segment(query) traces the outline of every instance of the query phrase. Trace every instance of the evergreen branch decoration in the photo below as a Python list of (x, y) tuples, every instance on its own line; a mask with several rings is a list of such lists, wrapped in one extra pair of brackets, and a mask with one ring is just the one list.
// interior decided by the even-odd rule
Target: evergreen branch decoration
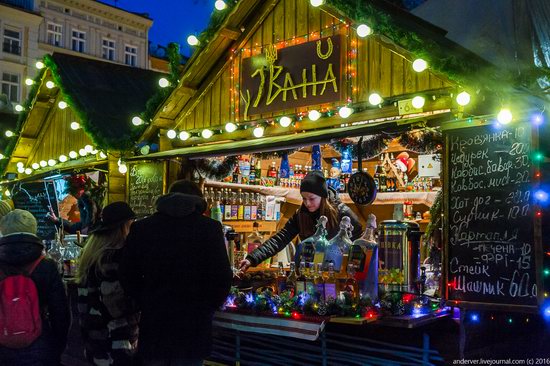
[(430, 238), (437, 229), (438, 231), (442, 224), (442, 208), (443, 194), (443, 190), (440, 190), (437, 195), (433, 204), (429, 211), (430, 213), (430, 221), (426, 228), (425, 237)]
[(195, 166), (198, 171), (208, 179), (218, 180), (222, 180), (226, 177), (230, 175), (233, 171), (238, 161), (238, 156), (228, 156), (221, 161), (217, 159), (201, 159), (195, 160)]
[(262, 160), (266, 160), (273, 159), (281, 158), (284, 154), (290, 155), (300, 150), (301, 149), (288, 149), (284, 150), (281, 150), (264, 152), (254, 153), (253, 155), (258, 158)]
[[(392, 138), (391, 135), (383, 134), (377, 134), (373, 135), (365, 136), (362, 145), (362, 150), (363, 154), (362, 159), (367, 160), (375, 157), (379, 155), (382, 151), (388, 147), (388, 145)], [(341, 153), (343, 152), (343, 150), (351, 147), (350, 152), (352, 159), (358, 160), (358, 150), (357, 143), (355, 143), (351, 140), (345, 139), (341, 140), (335, 141), (330, 144), (335, 150)]]
[(216, 33), (220, 30), (221, 26), (225, 20), (237, 3), (237, 0), (232, 0), (228, 1), (225, 1), (226, 5), (226, 8), (222, 10), (214, 10), (210, 18), (210, 22), (206, 28), (198, 37), (199, 43), (196, 47), (195, 52), (199, 52), (201, 50), (207, 45), (209, 41), (213, 39)]

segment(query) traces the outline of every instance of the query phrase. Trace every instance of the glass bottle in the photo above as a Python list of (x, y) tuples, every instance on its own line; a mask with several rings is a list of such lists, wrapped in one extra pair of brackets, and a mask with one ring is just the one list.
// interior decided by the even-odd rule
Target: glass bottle
[(256, 197), (255, 199), (256, 195), (253, 193), (251, 193), (250, 196), (250, 219), (253, 220), (257, 220), (258, 218), (258, 207)]
[(329, 300), (331, 298), (336, 299), (337, 297), (337, 282), (335, 276), (333, 263), (329, 263), (328, 266), (328, 275), (324, 282), (324, 293), (325, 301)]
[(277, 291), (279, 295), (284, 291), (286, 290), (286, 284), (287, 278), (282, 261), (278, 261), (278, 272), (276, 280)]
[(258, 158), (256, 162), (255, 171), (255, 180), (257, 185), (261, 185), (261, 175), (262, 177), (261, 170), (261, 160)]
[(318, 295), (318, 300), (321, 301), (325, 301), (325, 289), (324, 285), (325, 281), (323, 275), (322, 269), (322, 265), (321, 263), (317, 263), (318, 264), (315, 264), (316, 268), (314, 280), (315, 288), (316, 292)]
[(348, 232), (352, 230), (351, 220), (348, 216), (344, 216), (340, 223), (340, 229), (337, 235), (329, 241), (328, 245), (325, 250), (324, 263), (332, 263), (335, 271), (339, 272), (346, 268), (348, 259), (349, 249), (352, 244)]
[(264, 238), (259, 231), (259, 224), (256, 222), (254, 222), (253, 227), (253, 231), (251, 234), (247, 236), (247, 252), (250, 253), (257, 248), (263, 244), (264, 240)]
[(359, 291), (357, 282), (355, 278), (355, 268), (354, 264), (350, 263), (351, 264), (348, 264), (347, 274), (347, 278), (344, 286), (343, 291), (349, 294), (352, 300), (353, 301), (358, 299), (359, 297)]
[(237, 199), (237, 219), (240, 220), (244, 220), (244, 205), (243, 194), (241, 189), (238, 190)]
[(223, 219), (223, 216), (219, 200), (215, 200), (213, 205), (210, 211), (210, 217), (213, 219), (222, 223)]
[(295, 265), (294, 263), (290, 263), (290, 273), (286, 280), (286, 290), (291, 292), (291, 296), (293, 296), (296, 294), (297, 276), (295, 269)]
[(315, 270), (313, 261), (308, 263), (306, 263), (306, 291), (308, 295), (313, 296), (314, 296), (316, 292), (315, 277)]
[(324, 259), (325, 250), (328, 245), (328, 241), (326, 238), (327, 233), (326, 229), (326, 225), (328, 221), (327, 216), (320, 216), (317, 221), (316, 228), (316, 232), (310, 237), (301, 242), (301, 247), (302, 253), (300, 258), (297, 260), (301, 261), (303, 257), (306, 262), (323, 263)]
[(231, 192), (231, 220), (237, 220), (238, 218), (238, 208), (239, 206), (238, 201), (237, 192)]
[(240, 160), (239, 163), (235, 164), (235, 166), (232, 179), (232, 183), (241, 183), (241, 176), (239, 166)]
[(249, 179), (249, 185), (255, 185), (256, 183), (256, 171), (255, 167), (256, 165), (256, 161), (254, 157), (252, 157), (250, 161), (250, 165), (249, 170), (250, 168)]
[(231, 198), (231, 192), (227, 189), (225, 189), (224, 192), (224, 200), (225, 204), (224, 213), (224, 219), (227, 220), (231, 220), (232, 203)]
[(378, 244), (374, 234), (377, 226), (376, 221), (376, 215), (369, 214), (365, 231), (362, 236), (354, 241), (350, 251), (350, 257), (349, 262), (354, 265), (355, 275), (361, 294), (370, 297), (373, 301), (377, 301), (378, 297)]
[(301, 261), (300, 264), (299, 270), (299, 274), (296, 280), (296, 294), (304, 293), (306, 290), (306, 285), (305, 266), (305, 262)]

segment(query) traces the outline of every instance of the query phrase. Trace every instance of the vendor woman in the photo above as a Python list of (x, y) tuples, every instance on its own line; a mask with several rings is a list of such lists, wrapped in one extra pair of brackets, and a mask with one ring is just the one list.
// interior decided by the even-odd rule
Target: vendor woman
[(352, 236), (352, 240), (359, 238), (362, 233), (362, 227), (357, 217), (350, 208), (339, 200), (336, 193), (329, 191), (324, 176), (318, 171), (312, 171), (306, 175), (302, 181), (300, 188), (300, 192), (303, 199), (302, 205), (288, 221), (283, 228), (262, 245), (247, 255), (247, 256), (240, 264), (240, 269), (243, 273), (251, 266), (255, 266), (282, 250), (298, 235), (301, 241), (307, 238), (314, 234), (317, 221), (320, 216), (325, 216), (328, 218), (327, 229), (329, 239), (335, 236), (339, 229), (340, 220), (345, 216), (349, 217), (353, 226)]

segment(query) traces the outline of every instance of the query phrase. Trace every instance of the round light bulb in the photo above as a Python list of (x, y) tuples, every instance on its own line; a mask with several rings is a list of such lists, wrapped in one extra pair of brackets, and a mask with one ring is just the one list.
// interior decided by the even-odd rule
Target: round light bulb
[(471, 100), (470, 94), (464, 91), (460, 93), (459, 93), (456, 98), (457, 103), (462, 106), (465, 106), (470, 103), (470, 98)]
[(71, 122), (70, 126), (72, 130), (78, 130), (80, 128), (80, 124), (78, 122), (74, 121), (72, 122)]
[(199, 43), (199, 42), (198, 38), (194, 35), (191, 35), (187, 37), (187, 41), (189, 45), (194, 46), (198, 45)]
[(5, 136), (9, 138), (9, 137), (13, 137), (14, 135), (14, 134), (11, 130), (7, 130), (6, 132), (5, 130)]
[(24, 163), (22, 162), (17, 162), (16, 167), (17, 165), (17, 169), (18, 168), (24, 167)]
[(340, 107), (339, 112), (338, 112), (341, 118), (348, 118), (353, 112), (354, 111), (350, 108), (346, 106), (341, 108)]
[(41, 69), (45, 67), (45, 64), (41, 61), (37, 61), (35, 64), (35, 66), (37, 69)]
[(4, 155), (0, 153), (0, 160), (3, 159), (4, 159)]
[(316, 110), (312, 110), (308, 112), (308, 118), (312, 121), (316, 121), (321, 117), (321, 113), (318, 111)]
[(145, 155), (149, 154), (150, 150), (150, 146), (149, 145), (145, 145), (140, 149), (140, 153), (143, 155)]
[(371, 34), (372, 32), (372, 30), (368, 25), (364, 24), (360, 24), (357, 28), (357, 35), (362, 38), (367, 36)]
[(179, 139), (183, 141), (185, 141), (185, 140), (189, 139), (190, 135), (189, 133), (185, 131), (181, 131), (179, 135)]
[(168, 80), (169, 79), (167, 79), (163, 77), (164, 78), (160, 78), (158, 82), (160, 87), (164, 88), (169, 86), (170, 84)]
[(227, 7), (226, 3), (222, 0), (217, 0), (215, 3), (215, 8), (220, 11), (225, 9)]
[(120, 166), (122, 164), (122, 160), (119, 158), (117, 162), (117, 165)]
[(212, 131), (208, 129), (204, 129), (201, 133), (201, 134), (203, 138), (208, 139), (213, 136), (213, 132)]
[(23, 106), (22, 106), (19, 104), (17, 104), (14, 108), (16, 112), (20, 112), (24, 110)]
[(51, 167), (55, 166), (57, 162), (55, 161), (57, 160), (51, 159), (48, 160), (48, 165)]
[(83, 148), (79, 150), (79, 155), (83, 157), (87, 155), (87, 151)]
[(313, 7), (317, 7), (323, 4), (325, 2), (322, 0), (310, 0), (310, 3)]
[(229, 122), (225, 124), (225, 130), (229, 133), (236, 131), (237, 127), (237, 125), (235, 123)]
[(51, 89), (55, 87), (55, 83), (52, 81), (47, 81), (46, 83), (46, 87), (49, 89)]
[(85, 145), (84, 150), (88, 153), (92, 153), (92, 152), (94, 149), (95, 148), (91, 145)]
[(102, 151), (101, 150), (99, 154), (101, 159), (106, 159), (107, 157), (107, 155)]
[(67, 108), (68, 104), (64, 101), (60, 101), (58, 104), (58, 107), (63, 110), (63, 109)]
[(25, 168), (23, 167), (18, 167), (17, 169), (18, 173), (23, 173), (25, 172)]
[(497, 117), (498, 122), (499, 122), (502, 124), (507, 124), (511, 122), (513, 118), (513, 116), (511, 112), (508, 108), (502, 108), (498, 114)]
[(9, 189), (6, 189), (4, 193), (7, 197), (10, 197), (11, 195), (11, 191), (10, 193)]
[(138, 116), (134, 116), (132, 119), (132, 124), (136, 126), (142, 125), (143, 124), (143, 120)]
[(286, 128), (287, 127), (292, 123), (292, 119), (286, 116), (284, 116), (280, 118), (279, 123), (281, 126)]
[(26, 173), (24, 174), (31, 175), (33, 171), (31, 168), (26, 168), (24, 172)]
[(414, 60), (413, 65), (412, 63), (413, 70), (417, 72), (421, 72), (427, 69), (428, 65), (426, 61), (422, 59), (419, 58), (419, 59)]
[(39, 164), (35, 162), (35, 163), (32, 164), (32, 168), (35, 170), (39, 169), (40, 167), (40, 165)]
[(377, 93), (373, 93), (369, 95), (369, 103), (372, 105), (377, 105), (381, 104), (383, 100), (381, 96)]
[(417, 109), (421, 109), (424, 106), (425, 102), (425, 98), (421, 96), (417, 96), (412, 99), (412, 106)]
[(68, 159), (66, 155), (60, 155), (59, 157), (59, 161), (62, 163), (66, 162)]
[(125, 165), (127, 164), (120, 164), (118, 168), (119, 172), (122, 174), (126, 174), (128, 170), (127, 166)]
[(40, 164), (41, 167), (46, 167), (48, 164), (45, 160), (41, 160), (39, 164)]
[(33, 79), (29, 78), (26, 78), (25, 80), (25, 84), (28, 86), (30, 86), (34, 84), (34, 83)]
[(74, 159), (78, 157), (78, 153), (75, 151), (70, 151), (69, 153), (69, 157), (72, 159)]
[(174, 130), (168, 130), (166, 136), (170, 139), (174, 139), (177, 135), (176, 131)]
[(260, 126), (257, 126), (253, 131), (253, 135), (257, 138), (259, 138), (263, 136), (264, 132), (264, 127)]

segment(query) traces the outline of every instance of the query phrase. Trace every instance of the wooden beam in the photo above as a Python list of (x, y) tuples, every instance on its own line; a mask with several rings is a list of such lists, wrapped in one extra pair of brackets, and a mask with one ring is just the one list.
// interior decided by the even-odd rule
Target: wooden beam
[(232, 29), (228, 27), (226, 27), (222, 29), (221, 28), (220, 35), (223, 37), (233, 40), (237, 40), (240, 36), (242, 32), (239, 30)]

